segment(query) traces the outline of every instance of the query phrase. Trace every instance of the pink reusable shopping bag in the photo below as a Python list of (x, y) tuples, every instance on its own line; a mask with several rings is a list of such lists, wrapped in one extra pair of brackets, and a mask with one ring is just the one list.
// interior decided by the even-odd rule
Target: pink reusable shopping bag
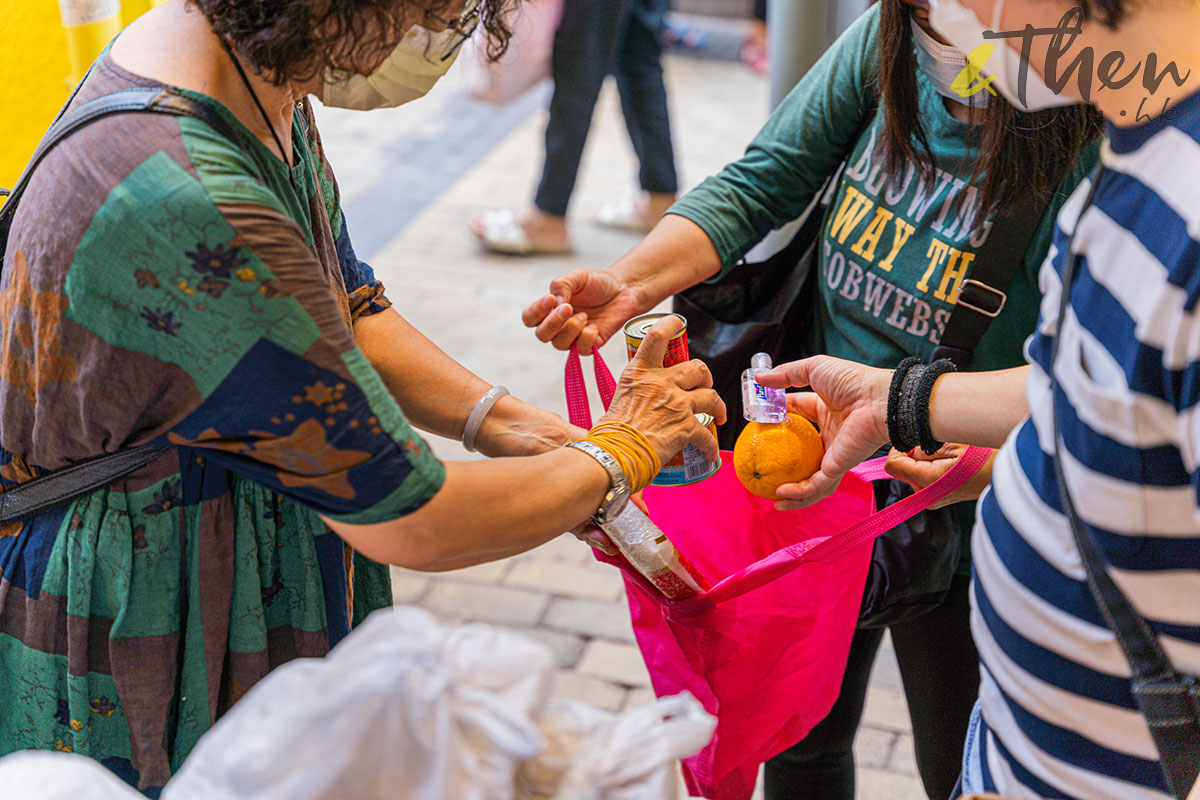
[[(670, 602), (622, 559), (596, 553), (597, 558), (622, 568), (636, 638), (658, 697), (689, 691), (719, 720), (714, 737), (706, 748), (683, 764), (689, 792), (714, 800), (747, 800), (752, 794), (760, 763), (800, 740), (829, 712), (838, 695), (861, 602), (874, 537), (960, 488), (985, 462), (988, 450), (971, 447), (948, 473), (931, 486), (877, 513), (870, 481), (887, 477), (880, 458), (859, 466), (844, 478), (834, 495), (806, 509), (780, 513), (771, 501), (752, 496), (737, 480), (730, 452), (722, 452), (722, 466), (714, 476), (692, 485), (647, 488), (644, 495), (651, 519), (714, 585), (697, 598)], [(570, 352), (566, 380), (571, 423), (588, 428), (591, 423), (578, 353)], [(608, 406), (616, 383), (598, 355), (594, 366), (602, 401)]]

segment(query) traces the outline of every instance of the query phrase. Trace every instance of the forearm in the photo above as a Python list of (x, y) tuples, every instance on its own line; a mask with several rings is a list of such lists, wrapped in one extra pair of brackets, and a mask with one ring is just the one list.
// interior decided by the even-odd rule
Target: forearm
[(428, 571), (445, 571), (509, 557), (544, 543), (580, 523), (597, 510), (611, 484), (607, 471), (593, 458), (574, 448), (561, 448), (531, 457), (472, 462), (448, 462), (444, 485), (430, 501), (414, 513), (389, 522), (372, 525), (347, 525), (328, 519), (327, 524), (355, 548), (376, 561)]
[[(355, 339), (411, 422), (419, 428), (451, 439), (461, 439), (469, 414), (492, 385), (455, 361), (392, 309), (358, 319), (354, 327)], [(534, 454), (564, 444), (572, 434), (572, 427), (556, 415), (509, 396), (500, 399), (484, 419), (476, 439), (476, 446), (484, 455), (495, 456)]]
[(950, 373), (939, 378), (934, 385), (930, 398), (929, 416), (931, 433), (939, 441), (971, 444), (995, 448), (1001, 446), (1011, 431), (1029, 415), (1025, 386), (1029, 368), (1025, 366), (1006, 370), (978, 373)]
[(721, 268), (721, 261), (711, 240), (701, 227), (687, 218), (668, 213), (641, 242), (609, 269), (617, 278), (633, 289), (637, 298), (639, 313), (647, 312), (669, 297), (718, 273)]

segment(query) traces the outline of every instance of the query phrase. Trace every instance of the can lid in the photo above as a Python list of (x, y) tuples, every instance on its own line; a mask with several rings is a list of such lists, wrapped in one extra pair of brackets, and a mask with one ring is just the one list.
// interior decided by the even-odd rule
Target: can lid
[(694, 415), (701, 424), (703, 426), (707, 428), (714, 422), (715, 418), (711, 414), (705, 413), (698, 413)]
[(626, 335), (636, 339), (643, 339), (650, 328), (659, 321), (668, 316), (677, 316), (685, 323), (685, 328), (675, 335), (672, 339), (682, 336), (686, 330), (686, 319), (680, 314), (672, 312), (656, 312), (638, 316), (627, 322), (624, 328)]

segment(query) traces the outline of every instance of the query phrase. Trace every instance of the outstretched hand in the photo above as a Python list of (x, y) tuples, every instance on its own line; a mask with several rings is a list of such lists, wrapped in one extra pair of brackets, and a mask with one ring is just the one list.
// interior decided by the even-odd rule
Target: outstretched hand
[(889, 440), (886, 424), (887, 401), (892, 372), (826, 356), (815, 357), (784, 364), (758, 376), (759, 383), (770, 388), (810, 388), (814, 391), (788, 394), (788, 408), (813, 422), (819, 428), (825, 451), (819, 470), (805, 481), (779, 486), (777, 493), (782, 499), (775, 504), (779, 510), (791, 510), (807, 506), (834, 493), (844, 473), (872, 455)]
[(634, 290), (607, 270), (588, 270), (576, 269), (553, 280), (550, 285), (550, 293), (532, 302), (521, 314), (524, 325), (536, 329), (535, 334), (540, 341), (552, 343), (557, 349), (566, 350), (576, 343), (581, 354), (588, 355), (596, 348), (607, 342), (628, 320), (637, 315), (639, 308)]

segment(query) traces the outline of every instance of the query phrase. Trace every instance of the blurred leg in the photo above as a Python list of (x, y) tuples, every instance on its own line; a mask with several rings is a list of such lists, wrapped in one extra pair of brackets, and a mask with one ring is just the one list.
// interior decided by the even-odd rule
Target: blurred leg
[(909, 622), (895, 625), (890, 629), (904, 687), (913, 731), (917, 764), (927, 795), (936, 800), (950, 797), (960, 773), (964, 746), (970, 715), (979, 691), (979, 658), (970, 631), (969, 576), (955, 576), (945, 601), (929, 612)]
[(852, 746), (862, 713), (872, 665), (883, 635), (883, 628), (855, 631), (839, 697), (830, 713), (799, 743), (766, 762), (764, 787), (766, 800), (853, 800), (855, 792), (854, 761)]
[(542, 177), (535, 196), (535, 206), (543, 212), (561, 217), (565, 216), (574, 187), (596, 100), (606, 76), (613, 68), (619, 44), (630, 13), (632, 0), (565, 0), (561, 25), (556, 34), (552, 54), (552, 73), (554, 87), (545, 139), (545, 159)]
[(670, 129), (666, 90), (663, 79), (661, 37), (666, 4), (665, 0), (635, 0), (617, 57), (616, 76), (624, 116), (632, 143), (640, 163), (639, 180), (642, 190), (652, 194), (673, 196), (678, 188)]

